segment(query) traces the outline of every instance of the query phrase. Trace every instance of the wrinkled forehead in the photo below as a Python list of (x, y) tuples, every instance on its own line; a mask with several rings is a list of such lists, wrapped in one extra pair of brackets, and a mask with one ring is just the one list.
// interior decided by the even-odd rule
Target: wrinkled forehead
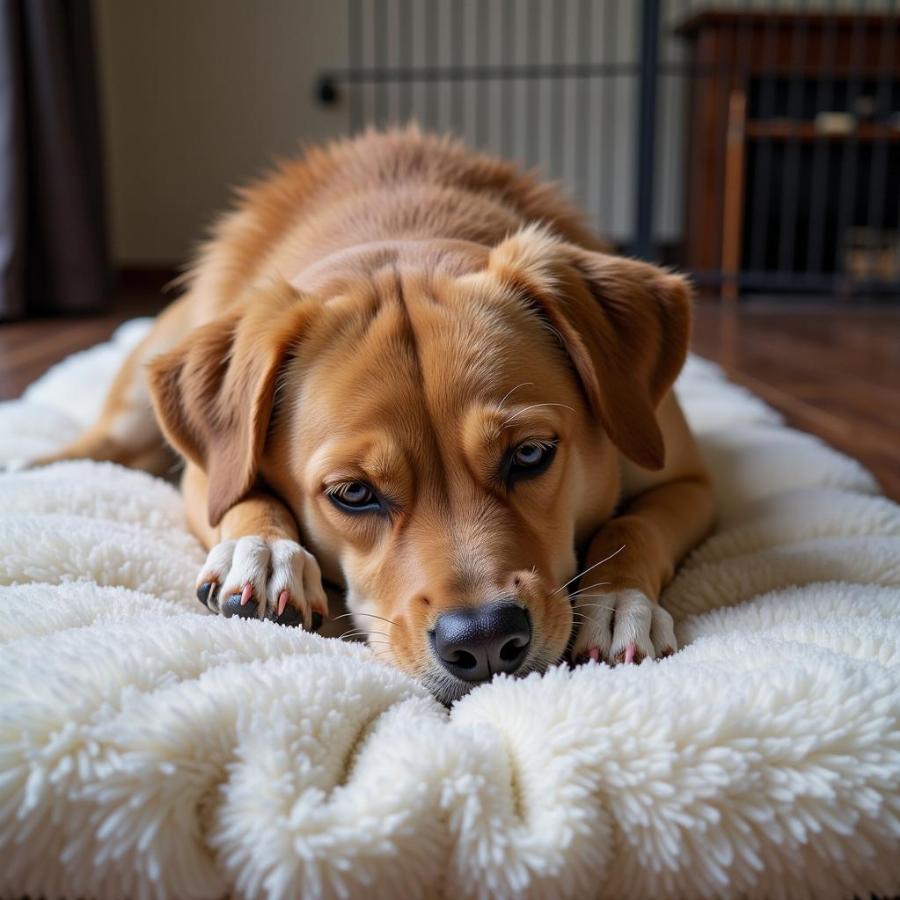
[(416, 272), (408, 276), (392, 271), (352, 297), (339, 298), (327, 305), (312, 342), (311, 357), (305, 361), (302, 394), (303, 418), (327, 434), (337, 428), (348, 431), (388, 422), (415, 437), (428, 424), (446, 424), (467, 414), (473, 405), (506, 400), (520, 404), (548, 399), (553, 394), (570, 393), (572, 379), (551, 334), (526, 307), (491, 284), (432, 279)]

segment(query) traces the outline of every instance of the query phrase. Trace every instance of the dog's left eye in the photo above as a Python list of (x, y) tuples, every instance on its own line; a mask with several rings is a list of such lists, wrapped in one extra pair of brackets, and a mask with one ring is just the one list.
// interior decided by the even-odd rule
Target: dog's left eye
[(544, 472), (549, 466), (555, 454), (557, 443), (556, 439), (550, 440), (531, 440), (523, 442), (512, 449), (507, 455), (502, 466), (501, 473), (505, 482), (510, 485), (517, 481), (536, 476)]
[(326, 494), (333, 504), (342, 510), (355, 513), (360, 512), (382, 512), (384, 508), (382, 501), (371, 487), (364, 482), (358, 481), (340, 483), (328, 489)]

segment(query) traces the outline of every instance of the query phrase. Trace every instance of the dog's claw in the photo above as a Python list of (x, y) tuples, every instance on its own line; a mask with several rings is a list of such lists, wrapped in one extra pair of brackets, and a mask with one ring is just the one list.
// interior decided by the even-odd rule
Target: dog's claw
[(595, 662), (599, 662), (600, 654), (599, 648), (594, 647), (589, 649), (588, 654), (587, 653), (589, 659)]
[(241, 595), (240, 604), (243, 608), (249, 602), (252, 597), (253, 591), (252, 585), (248, 583), (244, 585)]
[(287, 591), (282, 591), (279, 596), (277, 606), (277, 617), (281, 617), (284, 612), (286, 606), (289, 598), (289, 595)]
[(636, 651), (636, 646), (633, 642), (626, 645), (624, 653), (624, 657), (623, 661), (626, 665), (634, 662)]
[(208, 606), (208, 601), (215, 582), (204, 582), (197, 588), (196, 595), (198, 599), (204, 606)]

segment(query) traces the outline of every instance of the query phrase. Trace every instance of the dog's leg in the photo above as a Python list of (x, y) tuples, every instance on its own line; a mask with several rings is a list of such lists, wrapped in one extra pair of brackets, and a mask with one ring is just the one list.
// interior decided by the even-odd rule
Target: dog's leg
[(648, 490), (633, 500), (623, 513), (606, 524), (590, 542), (585, 565), (594, 569), (586, 572), (573, 603), (581, 624), (571, 653), (575, 660), (593, 659), (611, 662), (638, 662), (645, 657), (653, 658), (668, 655), (677, 649), (671, 615), (657, 603), (662, 589), (671, 580), (678, 562), (708, 533), (713, 517), (713, 500), (710, 485), (704, 475), (669, 482)]
[(108, 390), (103, 407), (97, 421), (71, 443), (55, 452), (28, 462), (31, 467), (55, 462), (86, 458), (98, 461), (109, 461), (159, 474), (167, 472), (176, 458), (165, 442), (153, 412), (144, 369), (147, 362), (160, 353), (171, 348), (189, 327), (186, 298), (182, 298), (171, 305), (159, 316), (148, 334), (128, 356)]
[(714, 506), (710, 480), (701, 453), (673, 394), (666, 397), (658, 411), (658, 419), (666, 440), (666, 466), (657, 473), (623, 465), (625, 495), (632, 497), (620, 514), (601, 527), (588, 546), (586, 566), (590, 567), (582, 577), (579, 591), (573, 602), (577, 620), (581, 622), (572, 650), (574, 660), (589, 658), (611, 662), (628, 662), (665, 655), (677, 649), (671, 616), (658, 603), (663, 588), (670, 581), (679, 562), (708, 532), (713, 524)]
[(217, 527), (210, 526), (207, 516), (207, 480), (203, 470), (188, 462), (183, 478), (182, 486), (190, 526), (210, 550), (197, 581), (197, 598), (211, 610), (227, 617), (266, 618), (279, 624), (302, 625), (308, 630), (317, 630), (329, 610), (317, 560), (300, 545), (297, 524), (291, 512), (275, 498), (261, 491), (254, 491), (227, 512)]

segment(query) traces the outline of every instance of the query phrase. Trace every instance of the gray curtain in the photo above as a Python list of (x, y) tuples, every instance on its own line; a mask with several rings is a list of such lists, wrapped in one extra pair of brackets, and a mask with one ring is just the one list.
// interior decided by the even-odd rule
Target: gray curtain
[(102, 167), (90, 0), (0, 0), (0, 321), (61, 312), (96, 311), (104, 306), (108, 297), (109, 279), (102, 187)]

